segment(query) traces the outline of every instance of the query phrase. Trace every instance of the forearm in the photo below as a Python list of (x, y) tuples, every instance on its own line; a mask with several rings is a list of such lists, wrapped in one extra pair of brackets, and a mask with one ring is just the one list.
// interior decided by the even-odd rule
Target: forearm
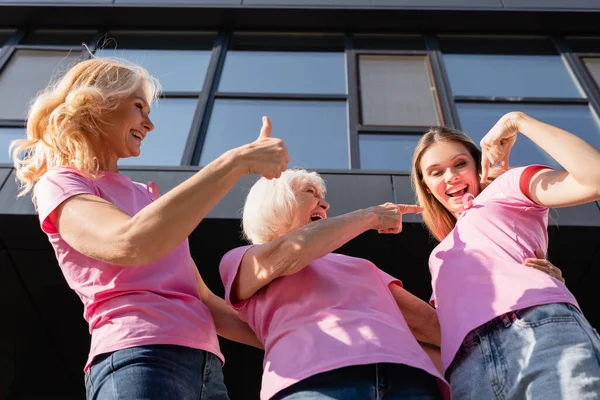
[(516, 119), (519, 132), (525, 135), (557, 161), (579, 184), (593, 188), (600, 194), (600, 152), (589, 144), (577, 136), (559, 128), (547, 124), (521, 113), (518, 113)]
[(297, 272), (314, 260), (324, 256), (334, 251), (352, 239), (373, 227), (376, 222), (376, 216), (368, 210), (359, 210), (347, 214), (310, 223), (298, 229), (288, 233), (268, 243), (253, 247), (244, 257), (240, 271), (234, 284), (237, 299), (241, 300), (249, 298), (260, 289), (278, 277), (290, 275)]
[(127, 222), (120, 233), (130, 245), (132, 252), (130, 256), (138, 265), (153, 262), (167, 254), (187, 238), (201, 221), (235, 184), (243, 174), (243, 170), (236, 164), (235, 152), (231, 151), (223, 155), (205, 167), (193, 176), (144, 208)]
[(243, 322), (239, 317), (237, 312), (232, 308), (226, 304), (224, 300), (215, 295), (211, 295), (211, 299), (206, 304), (209, 308), (215, 324), (216, 330), (218, 335), (230, 340), (263, 349), (263, 346), (247, 323)]
[(408, 326), (415, 337), (419, 341), (432, 344), (439, 347), (441, 343), (441, 332), (438, 318), (436, 310), (427, 303), (409, 292), (399, 285), (391, 282), (389, 288)]

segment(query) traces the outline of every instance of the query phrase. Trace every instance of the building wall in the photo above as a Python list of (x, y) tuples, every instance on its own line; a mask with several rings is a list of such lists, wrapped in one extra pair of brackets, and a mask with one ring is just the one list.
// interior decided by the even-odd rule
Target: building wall
[[(23, 136), (28, 102), (47, 82), (85, 54), (82, 41), (98, 56), (118, 56), (143, 64), (163, 82), (164, 94), (151, 114), (157, 128), (144, 141), (142, 157), (123, 161), (121, 171), (139, 182), (156, 181), (164, 194), (227, 149), (255, 139), (262, 114), (271, 116), (275, 135), (285, 139), (294, 165), (319, 170), (327, 181), (331, 216), (388, 201), (411, 204), (413, 197), (408, 175), (412, 147), (430, 125), (442, 124), (462, 129), (478, 140), (504, 112), (519, 109), (574, 132), (600, 148), (600, 94), (598, 90), (600, 43), (597, 1), (571, 1), (567, 8), (559, 1), (466, 0), (444, 1), (326, 0), (134, 1), (0, 1), (0, 292), (0, 310), (5, 322), (0, 333), (0, 399), (84, 398), (82, 368), (90, 342), (79, 299), (66, 285), (28, 197), (16, 199), (18, 189), (6, 149), (10, 140)], [(559, 266), (593, 326), (600, 326), (597, 290), (592, 286), (600, 276), (600, 204), (592, 204), (552, 211), (550, 259)], [(434, 244), (416, 216), (407, 218), (403, 234), (389, 238), (368, 232), (339, 250), (344, 253), (367, 258), (402, 280), (407, 288), (425, 300), (430, 292), (427, 257)], [(213, 292), (223, 295), (215, 265), (227, 250), (241, 244), (238, 221), (244, 197), (256, 176), (243, 178), (190, 237), (192, 255)], [(224, 371), (232, 399), (256, 398), (260, 382), (262, 353), (224, 340), (222, 346), (228, 361)], [(553, 163), (525, 138), (520, 138), (511, 159), (513, 166), (529, 162)]]

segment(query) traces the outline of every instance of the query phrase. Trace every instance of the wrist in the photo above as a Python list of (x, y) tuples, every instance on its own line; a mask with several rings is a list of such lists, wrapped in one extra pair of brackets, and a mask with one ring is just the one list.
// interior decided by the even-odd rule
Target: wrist
[(248, 173), (248, 168), (244, 160), (244, 152), (241, 147), (232, 149), (224, 153), (219, 157), (226, 167), (232, 172), (240, 177)]
[(367, 229), (371, 230), (372, 229), (378, 229), (379, 225), (379, 220), (377, 215), (373, 209), (373, 207), (368, 207), (370, 208), (358, 210), (359, 215), (362, 221), (366, 222)]

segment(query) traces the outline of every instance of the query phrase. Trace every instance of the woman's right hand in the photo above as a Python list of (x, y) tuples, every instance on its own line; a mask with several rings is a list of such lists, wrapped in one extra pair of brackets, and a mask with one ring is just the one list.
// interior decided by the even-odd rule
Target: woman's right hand
[(375, 225), (372, 227), (380, 233), (386, 234), (390, 233), (395, 234), (402, 232), (402, 215), (410, 213), (419, 214), (423, 211), (422, 207), (415, 205), (402, 205), (389, 202), (381, 205), (368, 208), (367, 211), (373, 213), (376, 217)]
[(271, 138), (271, 124), (269, 118), (265, 116), (262, 120), (263, 124), (258, 139), (251, 143), (235, 149), (237, 155), (243, 167), (246, 174), (258, 174), (268, 179), (279, 178), (281, 174), (285, 171), (290, 160), (285, 144), (280, 138)]

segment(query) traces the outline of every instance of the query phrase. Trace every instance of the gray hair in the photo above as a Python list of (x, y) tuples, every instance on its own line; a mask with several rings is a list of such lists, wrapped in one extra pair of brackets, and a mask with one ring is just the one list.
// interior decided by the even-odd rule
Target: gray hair
[(309, 172), (303, 169), (287, 169), (279, 178), (270, 180), (263, 178), (259, 179), (252, 187), (247, 195), (243, 210), (242, 227), (245, 238), (251, 243), (258, 244), (269, 242), (287, 231), (291, 225), (295, 211), (296, 197), (295, 189), (304, 184), (312, 184), (325, 195), (326, 189), (325, 182), (317, 172)]

